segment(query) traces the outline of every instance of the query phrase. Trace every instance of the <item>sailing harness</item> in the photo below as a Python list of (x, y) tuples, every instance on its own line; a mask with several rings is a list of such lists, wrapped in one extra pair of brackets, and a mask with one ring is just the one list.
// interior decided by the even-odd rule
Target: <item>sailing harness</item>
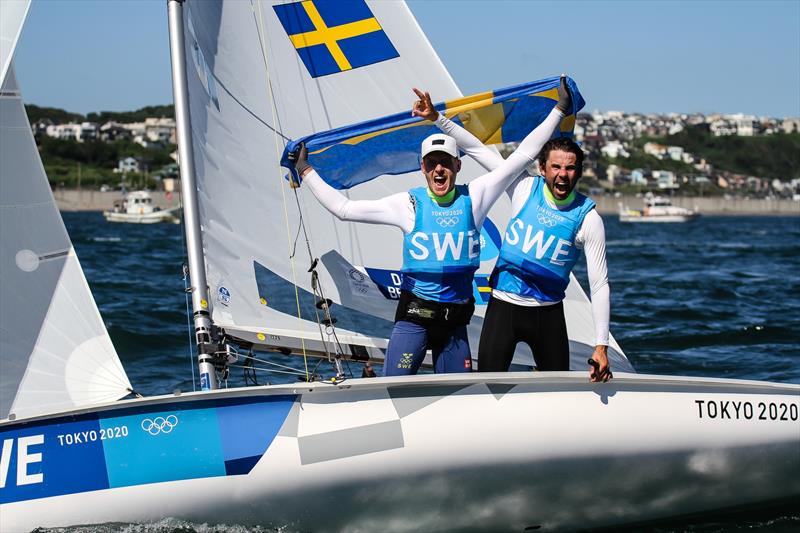
[(436, 326), (455, 327), (468, 325), (475, 309), (474, 299), (470, 298), (468, 302), (463, 303), (447, 302), (437, 302), (421, 298), (409, 291), (403, 291), (400, 296), (395, 316), (395, 321), (408, 321), (423, 326)]

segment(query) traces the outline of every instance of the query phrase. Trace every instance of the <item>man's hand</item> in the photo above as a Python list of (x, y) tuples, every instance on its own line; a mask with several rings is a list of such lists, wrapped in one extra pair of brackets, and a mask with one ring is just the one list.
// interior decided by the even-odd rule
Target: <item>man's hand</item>
[(570, 114), (572, 110), (572, 96), (566, 82), (566, 75), (562, 74), (560, 78), (560, 84), (557, 90), (559, 99), (556, 108), (566, 116)]
[(433, 105), (430, 96), (428, 92), (423, 92), (415, 88), (413, 90), (419, 99), (415, 102), (412, 108), (412, 116), (417, 116), (430, 121), (433, 122), (438, 118), (439, 114)]
[(288, 155), (289, 161), (293, 162), (296, 171), (301, 178), (313, 169), (308, 162), (308, 150), (304, 142), (301, 142), (293, 152)]
[(590, 367), (589, 369), (591, 382), (606, 382), (613, 377), (608, 360), (607, 353), (608, 347), (603, 345), (597, 345), (592, 355), (591, 359), (588, 360)]

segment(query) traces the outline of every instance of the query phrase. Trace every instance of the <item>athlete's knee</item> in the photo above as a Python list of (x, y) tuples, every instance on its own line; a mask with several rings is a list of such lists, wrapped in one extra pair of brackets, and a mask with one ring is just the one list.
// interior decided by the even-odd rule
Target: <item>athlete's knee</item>
[(416, 362), (415, 352), (401, 352), (399, 353), (387, 353), (387, 354), (384, 366), (384, 376), (390, 376), (407, 375), (416, 374), (420, 365)]

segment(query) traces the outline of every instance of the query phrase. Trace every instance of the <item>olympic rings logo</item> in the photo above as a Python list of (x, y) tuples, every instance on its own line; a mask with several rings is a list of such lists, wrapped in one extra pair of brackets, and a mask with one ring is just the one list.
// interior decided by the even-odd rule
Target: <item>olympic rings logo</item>
[(151, 435), (155, 436), (161, 433), (167, 434), (171, 432), (174, 427), (178, 425), (178, 418), (174, 415), (169, 415), (166, 417), (159, 416), (153, 419), (145, 418), (141, 423), (141, 428)]
[(536, 216), (539, 222), (539, 223), (547, 227), (551, 228), (557, 225), (558, 223), (556, 220), (552, 219), (541, 214), (540, 214)]
[(435, 222), (442, 227), (454, 227), (459, 221), (459, 217), (438, 217)]
[(362, 282), (365, 281), (366, 277), (363, 273), (354, 268), (349, 270), (348, 274), (351, 279), (358, 282)]

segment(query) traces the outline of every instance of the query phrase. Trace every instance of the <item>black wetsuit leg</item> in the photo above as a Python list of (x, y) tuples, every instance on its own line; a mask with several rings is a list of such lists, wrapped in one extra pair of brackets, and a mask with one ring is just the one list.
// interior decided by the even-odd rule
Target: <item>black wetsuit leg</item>
[(559, 304), (527, 308), (526, 309), (535, 310), (536, 318), (532, 316), (525, 322), (525, 326), (517, 323), (517, 327), (523, 327), (534, 323), (538, 324), (534, 342), (527, 341), (532, 349), (537, 369), (541, 371), (562, 371), (569, 370), (569, 344), (563, 307), (563, 302), (557, 303)]
[(517, 306), (494, 298), (490, 298), (483, 324), (479, 343), (478, 356), (478, 371), (482, 372), (499, 371), (508, 371), (518, 341), (515, 335), (513, 320)]
[(543, 371), (560, 371), (569, 369), (569, 345), (562, 302), (553, 305), (529, 307), (516, 305), (493, 298), (489, 301), (479, 344), (478, 371), (508, 371), (518, 342), (526, 342), (533, 351), (536, 369)]

